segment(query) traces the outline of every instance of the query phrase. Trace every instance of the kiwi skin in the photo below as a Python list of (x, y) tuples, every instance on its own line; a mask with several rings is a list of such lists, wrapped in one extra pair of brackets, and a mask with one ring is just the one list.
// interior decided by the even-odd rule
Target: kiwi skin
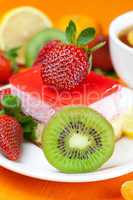
[[(93, 110), (87, 107), (83, 106), (65, 106), (65, 107), (55, 114), (48, 123), (45, 129), (44, 130), (42, 137), (42, 146), (44, 154), (50, 164), (54, 166), (55, 168), (64, 173), (80, 173), (91, 172), (96, 170), (102, 166), (111, 156), (114, 150), (115, 140), (114, 132), (112, 127), (110, 123), (100, 114)], [(100, 129), (102, 142), (103, 147), (91, 155), (90, 153), (88, 159), (80, 159), (71, 157), (64, 156), (58, 147), (58, 143), (60, 135), (60, 133), (63, 129), (66, 124), (70, 122), (70, 120), (74, 120), (72, 119), (77, 119), (79, 120), (89, 127), (88, 125), (90, 124), (94, 125), (94, 128)]]
[(64, 42), (66, 42), (66, 38), (65, 33), (57, 29), (53, 28), (45, 28), (44, 30), (38, 33), (27, 43), (25, 51), (25, 60), (26, 66), (32, 66), (39, 52), (44, 45), (48, 42), (52, 40), (60, 40)]

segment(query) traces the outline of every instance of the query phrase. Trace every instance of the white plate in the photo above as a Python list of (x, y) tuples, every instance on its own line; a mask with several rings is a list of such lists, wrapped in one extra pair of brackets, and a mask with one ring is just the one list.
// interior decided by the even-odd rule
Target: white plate
[(28, 176), (44, 180), (46, 180), (64, 182), (90, 182), (95, 181), (104, 180), (120, 176), (128, 173), (133, 171), (133, 140), (129, 140), (126, 138), (122, 138), (124, 139), (119, 140), (116, 145), (115, 151), (112, 157), (102, 168), (95, 172), (90, 173), (74, 174), (65, 174), (58, 171), (50, 165), (48, 163), (44, 156), (42, 151), (40, 148), (33, 144), (29, 143), (24, 143), (22, 156), (20, 160), (17, 162), (13, 162), (7, 159), (1, 154), (0, 155), (0, 162), (1, 166), (18, 173)]
[[(133, 140), (130, 140), (126, 138), (123, 138), (117, 142), (115, 148), (115, 150), (112, 157), (111, 158), (102, 168), (95, 172), (90, 173), (74, 174), (65, 174), (58, 171), (49, 164), (45, 158), (41, 149), (35, 145), (34, 144), (25, 142), (23, 145), (23, 149), (22, 156), (20, 160), (16, 162), (13, 162), (7, 159), (1, 154), (0, 155), (0, 165), (10, 170), (27, 176), (32, 177), (39, 179), (46, 180), (62, 182), (90, 182), (104, 180), (117, 177), (128, 173), (133, 171)], [(119, 100), (119, 107), (121, 104), (121, 108), (126, 106), (124, 104), (133, 105), (133, 96), (132, 94), (128, 94), (129, 92), (128, 90), (126, 94), (127, 95), (122, 95), (121, 102)], [(111, 100), (110, 105), (112, 105)], [(8, 85), (7, 88), (9, 87)], [(2, 88), (3, 89), (6, 87)], [(124, 93), (125, 94), (125, 90)]]

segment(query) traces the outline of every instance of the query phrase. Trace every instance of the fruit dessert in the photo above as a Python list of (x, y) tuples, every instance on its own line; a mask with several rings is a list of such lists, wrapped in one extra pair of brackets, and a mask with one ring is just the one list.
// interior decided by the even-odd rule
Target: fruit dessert
[[(28, 57), (29, 65), (33, 64), (32, 68), (25, 72), (15, 75), (10, 79), (11, 91), (11, 95), (4, 96), (1, 101), (2, 108), (0, 113), (1, 139), (0, 150), (6, 157), (12, 160), (19, 160), (19, 153), (21, 149), (22, 140), (20, 138), (24, 138), (41, 145), (43, 152), (49, 163), (62, 172), (67, 173), (80, 173), (94, 171), (101, 167), (112, 155), (114, 151), (116, 137), (117, 138), (121, 136), (122, 128), (122, 116), (125, 111), (131, 104), (126, 105), (122, 102), (124, 93), (127, 98), (133, 96), (132, 91), (121, 85), (116, 81), (101, 75), (91, 72), (93, 55), (94, 52), (105, 45), (103, 41), (90, 48), (89, 43), (93, 41), (95, 37), (95, 29), (91, 28), (87, 28), (77, 35), (77, 29), (74, 22), (70, 21), (64, 34), (56, 30), (48, 29), (35, 36), (34, 40), (36, 44), (36, 49), (33, 48), (33, 40), (29, 44), (29, 48), (26, 49), (31, 53), (33, 57)], [(11, 126), (7, 129), (2, 125), (6, 122), (2, 119), (7, 118), (13, 121)], [(119, 122), (119, 126), (117, 126), (117, 119)], [(4, 133), (7, 137), (3, 137)], [(11, 146), (11, 150), (7, 148)], [(19, 139), (16, 138), (19, 135)], [(48, 36), (48, 31), (50, 35)], [(11, 124), (9, 123), (7, 127)]]
[[(81, 104), (89, 106), (99, 112), (104, 116), (111, 122), (114, 127), (116, 131), (116, 135), (118, 139), (121, 134), (121, 129), (123, 121), (123, 116), (122, 118), (123, 113), (127, 111), (132, 105), (132, 96), (133, 94), (131, 90), (124, 87), (120, 85), (115, 81), (109, 78), (105, 77), (101, 75), (98, 75), (93, 72), (90, 73), (87, 78), (83, 85), (70, 92), (59, 91), (55, 90), (55, 88), (44, 85), (40, 76), (40, 69), (37, 67), (16, 76), (16, 75), (10, 80), (11, 86), (12, 94), (16, 95), (21, 98), (23, 112), (31, 116), (35, 119), (42, 123), (46, 124), (53, 114), (62, 107), (66, 105), (81, 105)], [(128, 106), (124, 101), (128, 100)], [(124, 94), (126, 96), (126, 100), (125, 98)]]
[[(128, 107), (119, 105), (119, 101), (124, 91), (129, 96), (131, 92), (127, 89), (118, 84), (118, 82), (103, 76), (95, 74), (94, 72), (89, 72), (91, 69), (91, 54), (93, 54), (93, 50), (97, 49), (103, 45), (103, 41), (90, 49), (85, 46), (94, 39), (95, 35), (95, 30), (92, 28), (85, 29), (79, 36), (76, 41), (76, 28), (75, 24), (71, 21), (66, 29), (66, 41), (68, 41), (68, 44), (57, 40), (53, 40), (45, 45), (41, 50), (34, 64), (34, 67), (28, 71), (21, 74), (15, 76), (10, 80), (12, 93), (17, 96), (21, 98), (22, 104), (23, 112), (31, 116), (35, 119), (41, 122), (46, 124), (53, 114), (60, 108), (66, 105), (84, 105), (91, 106), (104, 115), (107, 119), (113, 123), (116, 130), (117, 134), (121, 132), (121, 128), (122, 120), (121, 115)], [(110, 106), (112, 112), (108, 112), (108, 107)], [(119, 120), (119, 127), (117, 126), (116, 119)]]

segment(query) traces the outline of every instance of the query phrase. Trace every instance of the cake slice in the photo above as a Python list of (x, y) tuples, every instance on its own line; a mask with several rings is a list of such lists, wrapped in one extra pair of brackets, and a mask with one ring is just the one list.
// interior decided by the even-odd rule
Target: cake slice
[[(132, 94), (132, 91), (121, 85), (116, 81), (104, 76), (95, 74), (93, 71), (88, 76), (86, 81), (79, 87), (74, 90), (70, 91), (58, 91), (55, 87), (44, 85), (41, 78), (40, 74), (40, 70), (37, 66), (37, 68), (33, 68), (25, 72), (16, 75), (12, 77), (10, 81), (12, 94), (19, 96), (21, 98), (23, 111), (27, 114), (30, 115), (38, 121), (46, 123), (49, 119), (55, 112), (59, 108), (66, 105), (81, 105), (79, 104), (87, 105), (94, 108), (102, 113), (106, 118), (111, 119), (113, 115), (123, 111), (125, 106), (127, 110), (126, 100), (129, 100), (130, 94)], [(123, 103), (125, 98), (125, 104)], [(130, 104), (130, 102), (127, 103)]]
[[(104, 76), (95, 74), (94, 72), (90, 72), (85, 82), (79, 87), (74, 90), (70, 91), (59, 91), (55, 88), (51, 86), (51, 87), (43, 84), (40, 74), (40, 67), (36, 67), (24, 72), (13, 76), (10, 81), (12, 94), (16, 95), (21, 98), (23, 112), (28, 115), (30, 115), (35, 119), (44, 124), (46, 124), (48, 121), (57, 110), (66, 105), (86, 105), (91, 107), (101, 113), (107, 119), (114, 124), (114, 128), (119, 129), (121, 128), (121, 122), (122, 124), (121, 116), (127, 109), (133, 105), (133, 91), (121, 85), (116, 81)], [(119, 127), (116, 123), (117, 119), (119, 122)]]

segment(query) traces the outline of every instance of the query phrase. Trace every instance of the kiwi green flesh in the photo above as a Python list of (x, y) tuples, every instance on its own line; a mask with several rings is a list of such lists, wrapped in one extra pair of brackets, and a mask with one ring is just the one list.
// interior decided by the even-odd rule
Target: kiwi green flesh
[(81, 106), (71, 106), (69, 107), (65, 107), (53, 116), (53, 117), (49, 122), (47, 126), (44, 130), (42, 140), (42, 145), (45, 156), (49, 162), (49, 163), (62, 172), (67, 173), (78, 173), (89, 172), (94, 171), (101, 167), (111, 156), (114, 150), (115, 139), (113, 129), (109, 122), (105, 118), (95, 111), (87, 107)]
[(28, 43), (26, 46), (25, 55), (25, 62), (27, 66), (32, 66), (40, 50), (44, 45), (45, 44), (50, 41), (53, 40), (60, 40), (64, 42), (66, 42), (66, 40), (65, 33), (57, 29), (53, 28), (47, 28), (42, 31), (38, 33), (34, 36), (33, 37)]

